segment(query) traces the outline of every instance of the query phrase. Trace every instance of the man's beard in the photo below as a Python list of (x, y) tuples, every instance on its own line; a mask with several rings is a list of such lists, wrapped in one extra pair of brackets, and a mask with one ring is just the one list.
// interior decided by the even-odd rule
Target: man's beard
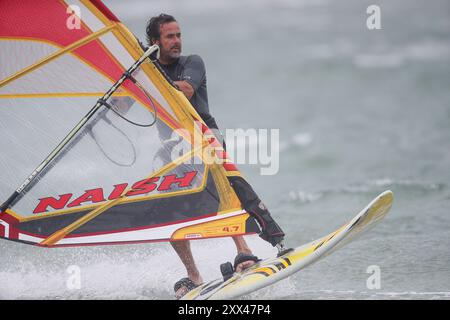
[(171, 59), (178, 59), (181, 55), (181, 47), (178, 47), (176, 52), (172, 51), (173, 49), (173, 48), (169, 50), (168, 50), (165, 52), (167, 57), (169, 57)]

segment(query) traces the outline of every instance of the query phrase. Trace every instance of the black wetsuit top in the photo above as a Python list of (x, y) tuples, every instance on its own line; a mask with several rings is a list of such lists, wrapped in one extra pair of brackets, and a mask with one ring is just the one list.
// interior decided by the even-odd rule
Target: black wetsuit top
[(182, 56), (173, 63), (169, 65), (165, 65), (159, 64), (172, 81), (186, 81), (194, 88), (194, 94), (189, 101), (210, 129), (218, 129), (215, 119), (211, 116), (208, 103), (207, 87), (206, 72), (205, 65), (201, 57), (197, 55), (191, 55), (187, 56)]

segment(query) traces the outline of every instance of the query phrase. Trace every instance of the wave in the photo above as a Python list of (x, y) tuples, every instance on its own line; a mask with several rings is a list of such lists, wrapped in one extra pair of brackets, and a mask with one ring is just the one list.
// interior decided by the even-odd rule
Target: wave
[(292, 190), (288, 193), (287, 200), (304, 204), (319, 201), (326, 197), (338, 194), (366, 194), (385, 191), (383, 190), (390, 189), (397, 191), (434, 192), (446, 189), (448, 185), (444, 183), (426, 182), (410, 180), (402, 180), (396, 181), (390, 178), (378, 178), (380, 179), (369, 180), (365, 182), (352, 184), (338, 188), (325, 189), (314, 191), (296, 190)]
[(366, 54), (362, 54), (354, 56), (354, 63), (357, 67), (366, 68), (391, 68), (400, 66), (405, 63), (405, 56), (397, 53), (391, 53), (389, 54), (372, 55)]
[(375, 54), (355, 54), (353, 61), (356, 66), (362, 68), (390, 68), (399, 67), (409, 62), (416, 62), (438, 60), (449, 60), (450, 56), (450, 45), (434, 41), (435, 40), (430, 41), (426, 41), (403, 45), (403, 47), (391, 48), (391, 52)]

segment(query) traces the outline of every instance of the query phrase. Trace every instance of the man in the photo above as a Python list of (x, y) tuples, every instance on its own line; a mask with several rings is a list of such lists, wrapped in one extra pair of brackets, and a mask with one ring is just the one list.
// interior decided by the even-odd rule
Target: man
[[(159, 63), (162, 68), (184, 94), (210, 129), (219, 129), (214, 119), (209, 111), (207, 92), (205, 66), (199, 55), (181, 56), (182, 47), (181, 34), (179, 25), (173, 16), (162, 14), (150, 19), (146, 27), (147, 41), (149, 45), (157, 44), (160, 48), (160, 54)], [(246, 211), (256, 218), (262, 230), (260, 237), (281, 249), (284, 233), (272, 218), (264, 205), (250, 186), (245, 180), (239, 177), (230, 177), (229, 181)], [(195, 264), (190, 248), (189, 241), (170, 242), (187, 269), (188, 278), (183, 278), (175, 284), (175, 294), (178, 299), (197, 286), (204, 282)], [(234, 265), (237, 272), (244, 270), (257, 262), (258, 258), (254, 256), (242, 236), (233, 237), (238, 253)]]

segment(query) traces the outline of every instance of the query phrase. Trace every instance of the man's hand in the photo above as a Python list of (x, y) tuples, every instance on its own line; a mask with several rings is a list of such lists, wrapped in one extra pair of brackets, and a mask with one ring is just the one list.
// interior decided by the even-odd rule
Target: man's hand
[(193, 88), (188, 82), (184, 81), (176, 81), (174, 82), (184, 94), (187, 97), (188, 101), (192, 97), (194, 93), (194, 89)]

